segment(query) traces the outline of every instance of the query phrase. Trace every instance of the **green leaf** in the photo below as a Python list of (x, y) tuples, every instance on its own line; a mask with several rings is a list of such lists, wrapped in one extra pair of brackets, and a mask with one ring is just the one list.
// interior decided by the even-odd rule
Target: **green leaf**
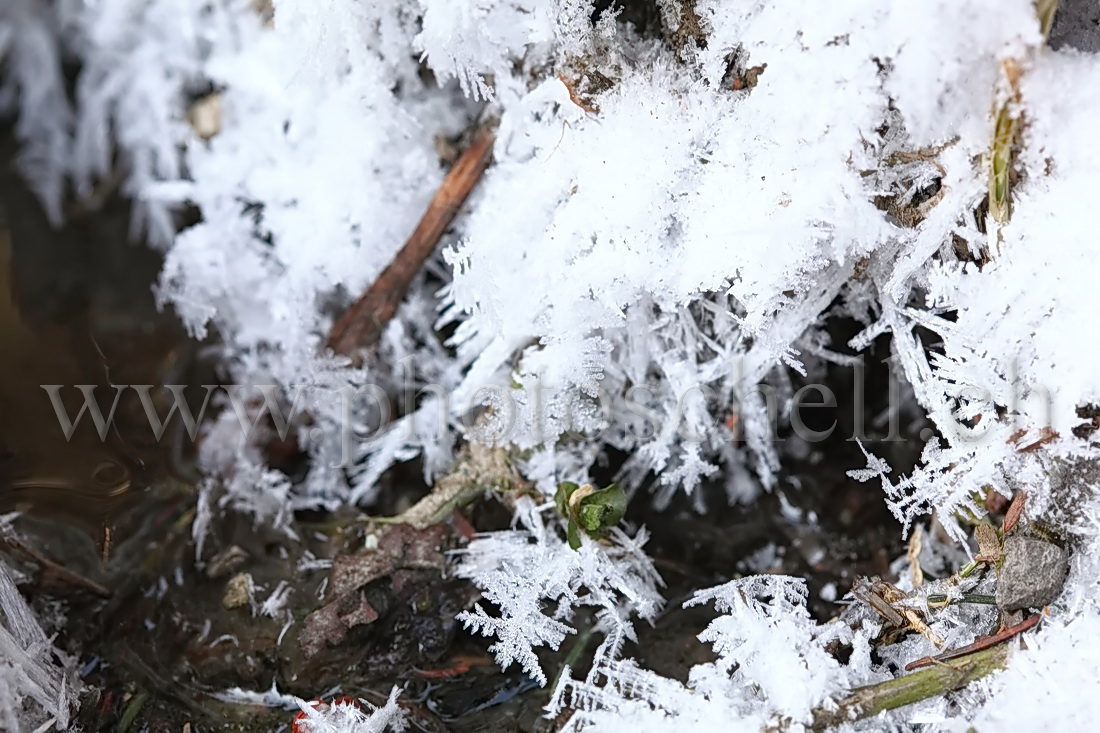
[(577, 523), (573, 519), (569, 519), (567, 530), (567, 537), (569, 545), (573, 550), (578, 550), (581, 546), (581, 542), (580, 531)]
[(616, 483), (603, 489), (595, 490), (587, 484), (580, 495), (575, 493), (582, 488), (574, 482), (561, 482), (555, 494), (555, 503), (559, 512), (568, 520), (567, 533), (570, 547), (577, 550), (581, 545), (581, 531), (598, 538), (606, 528), (616, 525), (626, 513), (627, 499), (625, 493)]
[(555, 496), (555, 503), (559, 512), (565, 517), (569, 517), (569, 499), (572, 495), (580, 486), (573, 482), (561, 482), (558, 486)]
[(605, 504), (593, 503), (588, 503), (581, 506), (578, 513), (577, 519), (579, 524), (589, 533), (594, 533), (601, 529), (605, 515), (608, 510)]
[[(625, 516), (627, 505), (627, 498), (624, 491), (616, 484), (612, 484), (607, 487), (592, 493), (580, 502), (582, 513), (587, 507), (598, 506), (602, 509), (598, 516), (599, 524), (589, 530), (594, 531), (598, 528), (613, 526), (619, 522)], [(586, 516), (596, 516), (595, 512)], [(585, 523), (586, 529), (590, 528)]]

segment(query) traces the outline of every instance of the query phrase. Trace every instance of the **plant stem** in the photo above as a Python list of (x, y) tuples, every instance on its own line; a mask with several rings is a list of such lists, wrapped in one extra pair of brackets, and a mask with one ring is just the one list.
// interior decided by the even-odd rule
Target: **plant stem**
[(901, 677), (855, 690), (849, 696), (838, 701), (830, 709), (820, 708), (814, 712), (810, 730), (820, 731), (852, 721), (871, 717), (883, 711), (895, 709), (959, 689), (974, 681), (1006, 667), (1010, 646), (1003, 644), (967, 656), (950, 663), (941, 663)]
[(595, 630), (595, 625), (590, 625), (580, 631), (576, 640), (554, 678), (553, 682), (547, 689), (552, 692), (556, 689), (562, 675), (566, 668), (573, 669), (580, 659), (590, 640)]
[[(963, 593), (960, 597), (954, 600), (953, 603), (966, 603), (988, 605), (996, 605), (996, 599), (994, 595), (983, 594)], [(945, 594), (932, 594), (927, 596), (926, 600), (932, 604), (941, 604), (948, 602), (948, 596)]]

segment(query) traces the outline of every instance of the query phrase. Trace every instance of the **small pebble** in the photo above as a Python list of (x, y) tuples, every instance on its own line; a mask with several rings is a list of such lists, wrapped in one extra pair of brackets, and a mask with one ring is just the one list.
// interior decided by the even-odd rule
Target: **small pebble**
[(249, 559), (249, 553), (238, 545), (232, 545), (221, 552), (210, 561), (206, 571), (207, 578), (216, 579), (228, 576), (239, 569)]
[(996, 594), (997, 605), (1004, 611), (1032, 608), (1040, 608), (1054, 601), (1060, 593), (1064, 584), (1067, 568), (1067, 552), (1057, 545), (1037, 538), (1012, 536), (1004, 541), (1004, 561), (999, 571)]
[(253, 599), (254, 581), (249, 573), (238, 573), (227, 582), (223, 596), (223, 606), (228, 610), (239, 608), (251, 603)]

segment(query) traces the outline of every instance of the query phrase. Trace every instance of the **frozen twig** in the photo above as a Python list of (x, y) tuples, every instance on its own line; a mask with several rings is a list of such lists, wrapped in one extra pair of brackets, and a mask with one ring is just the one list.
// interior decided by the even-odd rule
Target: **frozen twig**
[(397, 309), (413, 279), (432, 252), (440, 238), (480, 179), (490, 159), (495, 137), (492, 127), (485, 125), (477, 132), (471, 144), (448, 173), (417, 226), (401, 250), (365, 293), (334, 325), (329, 335), (328, 346), (337, 353), (347, 355), (356, 349), (374, 344)]
[(460, 509), (482, 496), (488, 491), (495, 491), (503, 495), (530, 491), (534, 486), (518, 474), (512, 464), (508, 453), (504, 448), (471, 441), (462, 449), (454, 468), (450, 473), (436, 481), (432, 491), (413, 506), (398, 516), (371, 518), (376, 522), (384, 524), (409, 524), (419, 530), (446, 521), (456, 509)]

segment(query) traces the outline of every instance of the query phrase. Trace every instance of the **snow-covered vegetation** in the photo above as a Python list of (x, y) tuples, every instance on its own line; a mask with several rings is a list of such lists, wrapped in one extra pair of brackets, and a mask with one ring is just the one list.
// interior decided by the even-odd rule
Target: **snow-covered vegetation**
[[(883, 681), (935, 648), (923, 635), (872, 654), (882, 620), (868, 612), (860, 626), (814, 621), (801, 579), (758, 575), (697, 592), (689, 604), (713, 604), (720, 614), (698, 637), (718, 655), (680, 680), (662, 678), (623, 654), (623, 642), (664, 608), (661, 577), (645, 553), (646, 528), (624, 524), (571, 550), (552, 499), (560, 481), (586, 482), (609, 450), (626, 457), (615, 478), (635, 501), (664, 507), (681, 491), (702, 501), (702, 485), (720, 484), (731, 502), (751, 502), (775, 486), (794, 450), (813, 452), (812, 441), (785, 440), (798, 387), (834, 365), (853, 366), (886, 336), (906, 391), (931, 420), (918, 466), (902, 476), (872, 439), (851, 476), (883, 491), (903, 533), (924, 526), (927, 544), (965, 543), (989, 492), (1028, 491), (1027, 518), (1045, 521), (1070, 549), (1069, 580), (1042, 626), (1006, 669), (957, 692), (881, 715), (875, 729), (922, 723), (944, 730), (1048, 727), (1050, 719), (1096, 726), (1100, 510), (1091, 437), (1100, 397), (1091, 288), (1100, 279), (1092, 204), (1100, 185), (1100, 57), (1046, 44), (1051, 3), (1026, 0), (769, 1), (655, 0), (648, 30), (623, 21), (619, 5), (583, 0), (103, 0), (6, 0), (0, 8), (0, 109), (17, 118), (22, 170), (56, 221), (63, 219), (67, 195), (85, 196), (120, 168), (124, 193), (135, 201), (133, 233), (165, 252), (157, 295), (200, 339), (214, 332), (229, 382), (279, 385), (310, 418), (289, 426), (313, 460), (299, 482), (268, 467), (230, 409), (205, 429), (205, 493), (195, 534), (217, 507), (232, 506), (278, 526), (293, 508), (374, 502), (387, 469), (419, 456), (428, 480), (446, 475), (463, 440), (493, 441), (546, 501), (521, 498), (513, 530), (479, 536), (454, 557), (457, 573), (483, 588), (483, 601), (461, 617), (471, 629), (494, 638), (495, 656), (556, 687), (549, 715), (574, 710), (568, 729), (745, 730), (796, 729), (853, 688)], [(429, 261), (368, 359), (354, 362), (323, 349), (335, 312), (371, 284), (398, 251), (443, 178), (440, 152), (473, 124), (497, 125), (492, 163), (437, 256)], [(63, 725), (68, 691), (49, 691), (47, 637), (27, 626), (1, 566), (1, 690), (26, 696)], [(540, 668), (536, 651), (563, 644), (578, 608), (594, 607), (603, 641), (585, 679)], [(976, 637), (957, 605), (934, 614), (931, 630), (961, 647)], [(425, 388), (423, 398), (383, 422), (368, 384), (394, 396)], [(862, 331), (839, 343), (831, 322), (856, 321)], [(202, 219), (177, 232), (176, 211), (193, 206)], [(825, 649), (835, 640), (853, 648), (844, 664)], [(75, 88), (67, 90), (63, 64), (79, 65)]]

